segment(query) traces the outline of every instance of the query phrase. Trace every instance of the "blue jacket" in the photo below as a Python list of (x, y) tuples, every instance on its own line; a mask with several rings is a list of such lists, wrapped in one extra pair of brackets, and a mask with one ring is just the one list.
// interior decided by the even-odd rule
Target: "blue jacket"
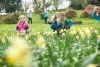
[[(54, 20), (52, 24), (51, 29), (54, 29), (55, 30), (59, 28), (63, 28), (63, 24), (57, 22), (57, 20)], [(69, 28), (74, 24), (71, 20), (67, 19), (64, 20), (65, 28)]]
[(67, 19), (65, 19), (65, 25), (66, 27), (70, 27), (74, 24), (71, 20)]
[(96, 15), (96, 11), (93, 11), (92, 16), (93, 18), (99, 21), (100, 21), (100, 16), (98, 16)]
[(48, 17), (48, 12), (46, 10), (44, 13), (44, 18), (47, 17)]
[(62, 27), (62, 24), (58, 23), (57, 20), (54, 20), (52, 23), (51, 29), (55, 29), (55, 30)]

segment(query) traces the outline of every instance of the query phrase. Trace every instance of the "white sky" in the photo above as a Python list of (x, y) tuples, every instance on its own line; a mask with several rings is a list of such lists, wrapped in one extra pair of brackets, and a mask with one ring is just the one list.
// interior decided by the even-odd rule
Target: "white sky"
[(21, 0), (24, 2), (32, 2), (32, 0)]

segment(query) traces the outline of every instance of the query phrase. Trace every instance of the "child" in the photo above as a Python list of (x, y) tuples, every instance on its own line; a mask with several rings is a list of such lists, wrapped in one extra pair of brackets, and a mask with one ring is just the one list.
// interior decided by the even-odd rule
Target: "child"
[(31, 9), (27, 15), (28, 15), (28, 23), (30, 23), (30, 21), (32, 25), (32, 13)]
[(66, 18), (65, 17), (63, 13), (60, 13), (58, 18), (57, 19), (53, 21), (53, 23), (51, 27), (52, 30), (53, 28), (53, 31), (57, 31), (59, 35), (59, 31), (62, 29), (70, 29), (70, 28), (73, 24), (74, 23), (70, 20)]
[(18, 17), (19, 21), (16, 27), (16, 32), (19, 33), (24, 32), (25, 33), (29, 33), (29, 29), (28, 25), (25, 21), (25, 16), (23, 15), (21, 15)]
[(92, 17), (100, 22), (100, 7), (95, 7), (92, 14)]
[(48, 13), (47, 9), (45, 9), (43, 15), (44, 13), (44, 17), (45, 25), (48, 21)]

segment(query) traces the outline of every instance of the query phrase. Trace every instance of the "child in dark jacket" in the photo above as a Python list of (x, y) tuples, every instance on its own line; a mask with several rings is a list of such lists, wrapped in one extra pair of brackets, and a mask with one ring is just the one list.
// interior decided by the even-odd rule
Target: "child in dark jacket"
[(59, 31), (62, 29), (70, 29), (70, 28), (73, 24), (74, 23), (70, 20), (66, 18), (65, 17), (63, 13), (60, 13), (58, 18), (57, 19), (53, 21), (53, 23), (51, 27), (52, 30), (53, 28), (53, 31), (57, 31), (59, 35)]
[(92, 17), (100, 22), (100, 7), (95, 7), (92, 14)]

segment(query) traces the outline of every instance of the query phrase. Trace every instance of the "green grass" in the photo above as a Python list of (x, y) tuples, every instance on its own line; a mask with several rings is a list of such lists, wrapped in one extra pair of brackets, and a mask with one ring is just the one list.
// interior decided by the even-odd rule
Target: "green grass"
[[(47, 31), (53, 31), (50, 29), (50, 25), (48, 24), (44, 24), (44, 23), (43, 19), (42, 21), (39, 14), (35, 13), (33, 13), (33, 24), (29, 24), (30, 29), (34, 31), (35, 32), (37, 32), (44, 31), (42, 32)], [(98, 26), (100, 26), (99, 22), (94, 19), (85, 18), (81, 18), (79, 17), (80, 15), (83, 11), (84, 10), (76, 10), (77, 14), (77, 17), (76, 17), (70, 20), (77, 21), (82, 21), (83, 24), (81, 25), (73, 25), (76, 27), (91, 27), (100, 29), (100, 27)], [(8, 33), (6, 32), (15, 32), (15, 30), (16, 24), (0, 24), (0, 33), (4, 32)], [(58, 11), (53, 11), (49, 12), (49, 21), (51, 18), (51, 16), (57, 12), (62, 12), (65, 10), (60, 10)]]

